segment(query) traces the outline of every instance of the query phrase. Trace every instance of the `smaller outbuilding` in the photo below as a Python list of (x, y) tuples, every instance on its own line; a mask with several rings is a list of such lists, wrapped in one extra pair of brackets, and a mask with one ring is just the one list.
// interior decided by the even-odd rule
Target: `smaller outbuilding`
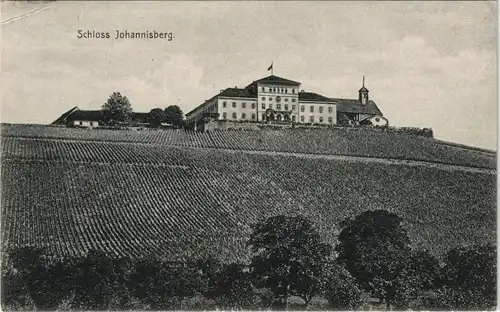
[[(71, 109), (63, 114), (50, 125), (62, 126), (75, 127), (92, 128), (96, 128), (104, 125), (104, 116), (101, 110), (82, 110), (75, 106)], [(146, 121), (148, 113), (134, 112), (132, 116), (131, 124), (133, 125), (146, 126), (150, 124)]]
[(380, 127), (387, 127), (389, 126), (389, 122), (387, 118), (386, 118), (381, 115), (373, 115), (375, 116), (371, 116), (364, 119), (359, 122), (360, 125), (379, 126)]

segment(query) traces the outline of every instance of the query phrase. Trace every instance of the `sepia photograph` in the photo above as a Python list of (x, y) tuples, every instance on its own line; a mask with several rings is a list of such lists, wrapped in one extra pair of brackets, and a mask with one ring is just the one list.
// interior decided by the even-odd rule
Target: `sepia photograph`
[(13, 1), (1, 0), (0, 181), (0, 298), (2, 311), (457, 311), (497, 310), (497, 48), (498, 18), (496, 1)]

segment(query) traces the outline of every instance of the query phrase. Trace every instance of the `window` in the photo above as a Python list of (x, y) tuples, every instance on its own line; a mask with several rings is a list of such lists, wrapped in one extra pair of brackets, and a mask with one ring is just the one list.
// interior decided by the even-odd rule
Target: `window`
[(332, 117), (328, 117), (328, 122), (331, 124), (333, 120)]
[(277, 92), (276, 91), (276, 88), (273, 88), (273, 93)]
[(83, 123), (82, 122), (81, 120), (79, 123), (79, 124), (81, 127)]
[(227, 119), (227, 114), (225, 111), (223, 114), (223, 118), (224, 120)]
[(295, 110), (296, 106), (297, 105), (292, 105), (292, 110)]
[(232, 114), (232, 118), (235, 119), (237, 119), (237, 115), (234, 111)]
[(313, 123), (314, 123), (314, 116), (310, 116), (310, 122)]
[(295, 93), (295, 89), (292, 89), (292, 93)]
[(301, 107), (301, 112), (304, 112), (305, 111), (305, 107), (303, 104)]
[(246, 118), (246, 114), (244, 113), (242, 113), (241, 118), (244, 119)]
[(255, 103), (252, 103), (251, 106), (252, 109), (255, 109)]
[(285, 98), (284, 101), (287, 102), (288, 102), (288, 98)]
[(323, 108), (321, 105), (319, 108), (319, 113), (323, 113)]
[(262, 116), (262, 120), (265, 120), (266, 118), (265, 119), (266, 115), (265, 113), (262, 113), (261, 118)]
[(301, 122), (304, 122), (304, 116), (301, 116), (300, 118)]
[(252, 114), (252, 120), (255, 120), (256, 118), (256, 114)]
[(277, 104), (276, 108), (278, 109), (276, 110), (281, 110), (281, 104)]
[(314, 106), (311, 105), (310, 108), (310, 112), (314, 112)]
[(296, 99), (292, 99), (292, 102), (296, 102)]
[(269, 109), (272, 109), (273, 107), (272, 103), (269, 104)]
[(296, 121), (296, 117), (294, 114), (292, 117), (292, 122), (295, 122)]
[(262, 92), (266, 91), (265, 90), (265, 89), (266, 88), (262, 87)]
[(269, 101), (272, 101), (273, 100), (272, 97), (269, 97)]
[(242, 104), (242, 108), (246, 108), (246, 104), (244, 101)]
[(269, 92), (272, 92), (272, 88), (269, 88)]
[(222, 108), (226, 108), (227, 104), (226, 100), (225, 102), (224, 100), (222, 104), (224, 104), (222, 106), (224, 107)]
[(281, 93), (285, 92), (284, 91), (283, 87), (281, 87)]
[(262, 97), (262, 101), (265, 101), (266, 98), (264, 97)]
[(261, 106), (262, 109), (265, 109), (265, 103), (262, 103)]
[(285, 104), (284, 106), (285, 110), (288, 110), (288, 104)]
[(320, 123), (323, 123), (323, 117), (320, 117), (319, 120)]
[(236, 102), (232, 102), (232, 107), (235, 108), (236, 108)]
[(285, 88), (285, 93), (289, 92), (288, 91), (288, 90), (289, 89)]
[(328, 108), (328, 112), (331, 113), (332, 113), (333, 109), (331, 106), (329, 107)]
[(90, 126), (93, 126), (93, 122), (90, 122)]

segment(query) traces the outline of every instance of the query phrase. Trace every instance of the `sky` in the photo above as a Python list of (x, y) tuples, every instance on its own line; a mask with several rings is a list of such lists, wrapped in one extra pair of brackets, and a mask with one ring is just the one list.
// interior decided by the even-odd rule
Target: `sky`
[[(186, 113), (224, 88), (237, 86), (243, 87), (270, 74), (267, 69), (273, 61), (275, 75), (301, 82), (301, 89), (335, 98), (357, 98), (364, 74), (371, 99), (375, 101), (392, 126), (431, 127), (438, 139), (497, 150), (497, 21), (496, 4), (492, 2), (447, 2), (366, 1), (354, 2), (332, 1), (301, 2), (269, 1), (242, 2), (228, 1), (217, 2), (49, 1), (3, 1), (1, 7), (1, 121), (11, 123), (49, 123), (74, 106), (84, 109), (99, 109), (112, 92), (120, 92), (130, 99), (134, 111), (146, 112), (156, 107), (164, 108), (170, 105), (178, 105)], [(116, 30), (132, 32), (147, 31), (172, 32), (175, 39), (114, 39)], [(77, 37), (79, 31), (110, 32), (111, 39), (85, 39)]]

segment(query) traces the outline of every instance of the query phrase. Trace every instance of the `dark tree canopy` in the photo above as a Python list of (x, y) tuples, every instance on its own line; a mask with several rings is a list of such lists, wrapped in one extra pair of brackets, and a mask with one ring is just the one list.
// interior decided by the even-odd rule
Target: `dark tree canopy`
[(160, 108), (154, 108), (148, 113), (146, 122), (147, 121), (152, 127), (159, 127), (161, 124), (162, 123), (166, 121), (166, 115), (164, 111)]
[(344, 227), (339, 236), (339, 243), (336, 248), (338, 255), (338, 261), (346, 266), (349, 271), (360, 283), (366, 289), (371, 291), (373, 295), (385, 301), (388, 306), (404, 296), (400, 292), (406, 293), (408, 285), (408, 272), (412, 270), (408, 266), (411, 255), (410, 241), (406, 229), (401, 225), (402, 219), (392, 213), (382, 210), (367, 211), (357, 216), (352, 220), (344, 221)]
[(322, 242), (319, 234), (313, 226), (312, 222), (300, 216), (296, 217), (290, 217), (282, 216), (271, 217), (255, 226), (248, 243), (255, 255), (251, 262), (250, 268), (260, 286), (269, 289), (274, 295), (276, 300), (286, 304), (289, 295), (295, 295), (303, 299), (307, 305), (313, 297), (321, 292), (328, 278), (325, 271), (326, 265), (331, 259), (331, 246)]
[(165, 110), (166, 118), (166, 122), (170, 123), (176, 127), (182, 127), (184, 123), (183, 117), (183, 113), (179, 106), (175, 105), (170, 105), (172, 106), (168, 106)]
[(114, 124), (122, 122), (129, 122), (131, 119), (133, 111), (130, 103), (127, 97), (122, 95), (118, 92), (114, 92), (108, 99), (106, 103), (102, 105), (101, 109), (103, 113), (103, 117), (106, 124)]
[(344, 267), (334, 263), (330, 263), (328, 270), (328, 282), (325, 288), (324, 295), (325, 299), (328, 301), (329, 309), (338, 310), (355, 310), (361, 305), (362, 301), (361, 294), (362, 296), (362, 291), (356, 281)]
[(450, 306), (456, 309), (481, 310), (494, 308), (496, 304), (496, 271), (497, 273), (496, 249), (494, 245), (489, 244), (485, 245), (477, 245), (466, 248), (456, 248), (449, 251), (443, 269), (443, 286), (440, 290), (439, 305), (435, 308), (445, 308)]
[(343, 113), (337, 113), (337, 124), (339, 125), (343, 125), (343, 126), (351, 124), (350, 123), (349, 118)]
[(234, 263), (229, 265), (225, 265), (220, 272), (211, 278), (210, 289), (204, 294), (208, 298), (215, 299), (218, 307), (222, 309), (232, 310), (233, 309), (251, 309), (253, 301), (253, 288), (251, 282), (251, 278), (249, 273), (244, 271), (244, 266)]

